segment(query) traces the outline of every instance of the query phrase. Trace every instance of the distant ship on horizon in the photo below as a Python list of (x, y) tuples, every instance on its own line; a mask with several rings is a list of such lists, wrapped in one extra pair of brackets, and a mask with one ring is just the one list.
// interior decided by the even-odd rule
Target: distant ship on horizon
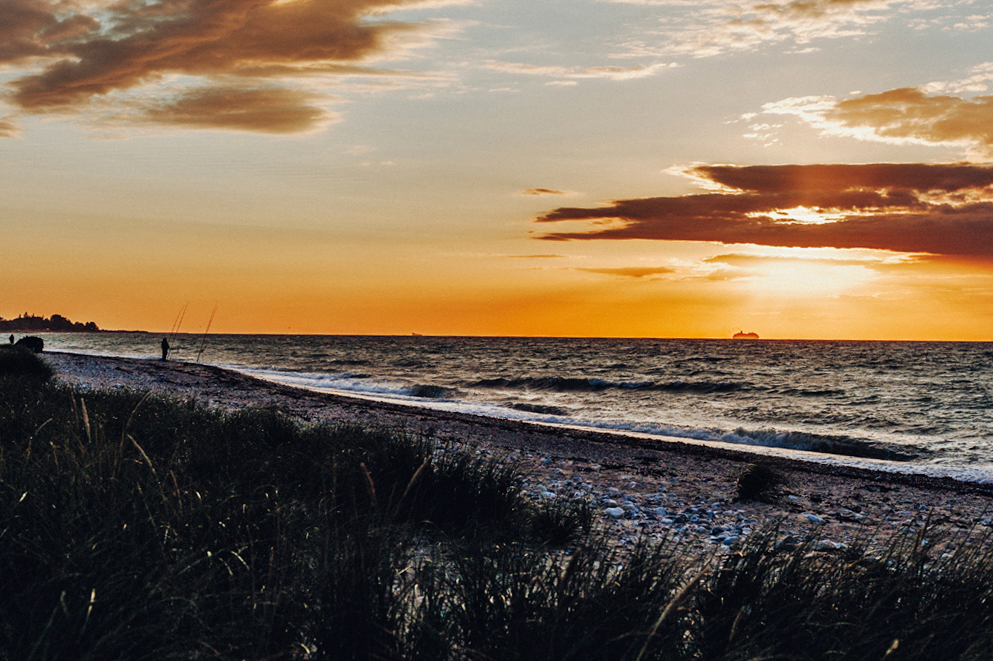
[(748, 340), (760, 339), (758, 333), (751, 332), (737, 331), (732, 337), (732, 339), (744, 339)]

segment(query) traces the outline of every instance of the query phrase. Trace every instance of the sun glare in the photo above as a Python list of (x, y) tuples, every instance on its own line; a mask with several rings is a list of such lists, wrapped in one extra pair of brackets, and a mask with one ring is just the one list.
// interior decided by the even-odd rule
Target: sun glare
[(833, 265), (822, 262), (791, 261), (771, 264), (765, 269), (765, 273), (754, 281), (757, 287), (768, 293), (778, 293), (786, 295), (809, 296), (837, 296), (867, 282), (872, 279), (872, 272), (864, 267), (853, 265)]
[[(804, 224), (823, 224), (837, 222), (844, 219), (844, 215), (836, 211), (832, 212), (810, 207), (802, 206), (798, 206), (793, 208), (774, 211), (772, 215), (777, 222)], [(749, 217), (755, 218), (768, 216), (769, 214), (763, 211), (746, 214)]]

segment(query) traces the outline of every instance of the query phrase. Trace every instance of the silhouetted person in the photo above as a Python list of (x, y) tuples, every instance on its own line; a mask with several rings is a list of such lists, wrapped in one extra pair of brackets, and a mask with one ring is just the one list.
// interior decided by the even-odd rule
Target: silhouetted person
[(167, 359), (167, 355), (170, 347), (168, 342), (166, 338), (163, 338), (161, 343), (162, 355), (162, 361), (165, 361)]
[(13, 344), (14, 344), (15, 340), (15, 338), (13, 334), (11, 334), (9, 338), (10, 343)]

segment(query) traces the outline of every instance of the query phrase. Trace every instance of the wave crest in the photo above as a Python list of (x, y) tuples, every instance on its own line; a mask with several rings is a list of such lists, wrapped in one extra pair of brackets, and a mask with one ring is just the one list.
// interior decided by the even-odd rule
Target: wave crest
[(799, 450), (853, 457), (897, 461), (913, 461), (920, 458), (925, 451), (919, 448), (911, 448), (864, 439), (842, 436), (814, 434), (796, 431), (760, 430), (747, 430), (739, 428), (733, 432), (725, 434), (718, 439), (724, 442)]
[(570, 377), (559, 377), (535, 377), (482, 379), (471, 384), (472, 387), (482, 388), (564, 392), (593, 392), (613, 389), (624, 390), (646, 390), (653, 391), (702, 393), (727, 392), (745, 389), (748, 385), (737, 382), (693, 381), (672, 381), (666, 382), (644, 381), (613, 381), (594, 378)]
[(451, 399), (457, 395), (457, 390), (436, 385), (428, 384), (416, 384), (405, 389), (405, 394), (414, 397), (425, 399)]

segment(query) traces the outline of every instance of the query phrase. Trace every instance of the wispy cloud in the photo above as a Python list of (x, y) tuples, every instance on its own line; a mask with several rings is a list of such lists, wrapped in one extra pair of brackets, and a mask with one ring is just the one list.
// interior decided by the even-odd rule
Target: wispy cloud
[(499, 255), (497, 256), (509, 259), (561, 259), (567, 257), (566, 255), (556, 254), (534, 254), (518, 255)]
[[(794, 256), (741, 253), (725, 253), (704, 259), (702, 263), (713, 264), (721, 264), (745, 268), (759, 267), (768, 264), (777, 264), (787, 262), (798, 262), (806, 264), (816, 262), (834, 266), (865, 266), (870, 267), (885, 261), (879, 258), (878, 254), (855, 259), (851, 258), (832, 258), (812, 255)], [(886, 263), (900, 263), (908, 260), (891, 260)]]
[(643, 278), (650, 276), (665, 275), (675, 273), (674, 269), (666, 267), (619, 267), (617, 268), (576, 268), (572, 270), (591, 273), (636, 279)]
[(525, 195), (535, 196), (550, 195), (565, 195), (566, 191), (563, 191), (545, 188), (528, 188), (521, 192)]
[(19, 136), (20, 132), (20, 126), (12, 119), (8, 117), (0, 118), (0, 138), (14, 138)]
[(720, 192), (692, 195), (621, 200), (596, 208), (558, 208), (534, 219), (540, 227), (571, 221), (582, 225), (574, 231), (550, 231), (536, 236), (546, 240), (629, 239), (712, 242), (787, 247), (859, 248), (900, 252), (969, 256), (993, 260), (993, 168), (966, 164), (872, 164), (868, 165), (698, 166), (690, 174), (720, 188)]
[(902, 88), (840, 100), (830, 96), (793, 98), (765, 105), (762, 112), (778, 115), (793, 115), (827, 135), (847, 136), (865, 140), (903, 144), (960, 146), (971, 158), (987, 160), (993, 156), (993, 96), (966, 97), (949, 94), (928, 93), (925, 89), (948, 87), (959, 89), (965, 87), (972, 91), (985, 91), (987, 82), (993, 79), (993, 73), (987, 70), (972, 77), (967, 85), (932, 84), (924, 88)]
[(490, 60), (483, 65), (489, 69), (515, 74), (551, 77), (561, 79), (595, 79), (628, 80), (649, 77), (655, 75), (661, 71), (677, 67), (676, 63), (660, 63), (644, 66), (640, 65), (628, 67), (610, 66), (582, 67), (546, 66), (521, 63), (512, 63)]
[[(620, 56), (642, 56), (687, 55), (695, 57), (709, 57), (734, 52), (751, 51), (770, 44), (791, 44), (799, 52), (806, 52), (815, 40), (860, 37), (874, 32), (879, 24), (892, 20), (898, 16), (905, 18), (916, 12), (933, 11), (941, 6), (925, 0), (625, 0), (609, 0), (620, 3), (666, 7), (666, 16), (659, 21), (659, 27), (641, 39), (628, 42)], [(930, 15), (931, 25), (941, 20)]]
[(366, 19), (371, 14), (404, 5), (418, 5), (415, 0), (341, 0), (331, 3), (320, 0), (229, 0), (225, 2), (169, 0), (153, 3), (89, 3), (66, 0), (4, 0), (0, 5), (0, 62), (16, 75), (7, 84), (7, 100), (23, 113), (80, 112), (93, 102), (116, 94), (124, 106), (134, 99), (123, 93), (171, 80), (172, 97), (150, 104), (136, 95), (140, 105), (125, 109), (143, 111), (142, 121), (161, 124), (277, 133), (307, 131), (335, 118), (313, 102), (319, 86), (307, 84), (306, 80), (329, 75), (375, 75), (383, 73), (360, 63), (386, 51), (396, 37), (420, 31), (422, 27), (404, 22)]
[(298, 133), (321, 128), (335, 118), (320, 107), (308, 104), (316, 97), (304, 91), (280, 88), (265, 88), (221, 87), (217, 88), (204, 88), (187, 91), (171, 101), (146, 109), (143, 116), (152, 123), (197, 128), (227, 129), (277, 134)]

